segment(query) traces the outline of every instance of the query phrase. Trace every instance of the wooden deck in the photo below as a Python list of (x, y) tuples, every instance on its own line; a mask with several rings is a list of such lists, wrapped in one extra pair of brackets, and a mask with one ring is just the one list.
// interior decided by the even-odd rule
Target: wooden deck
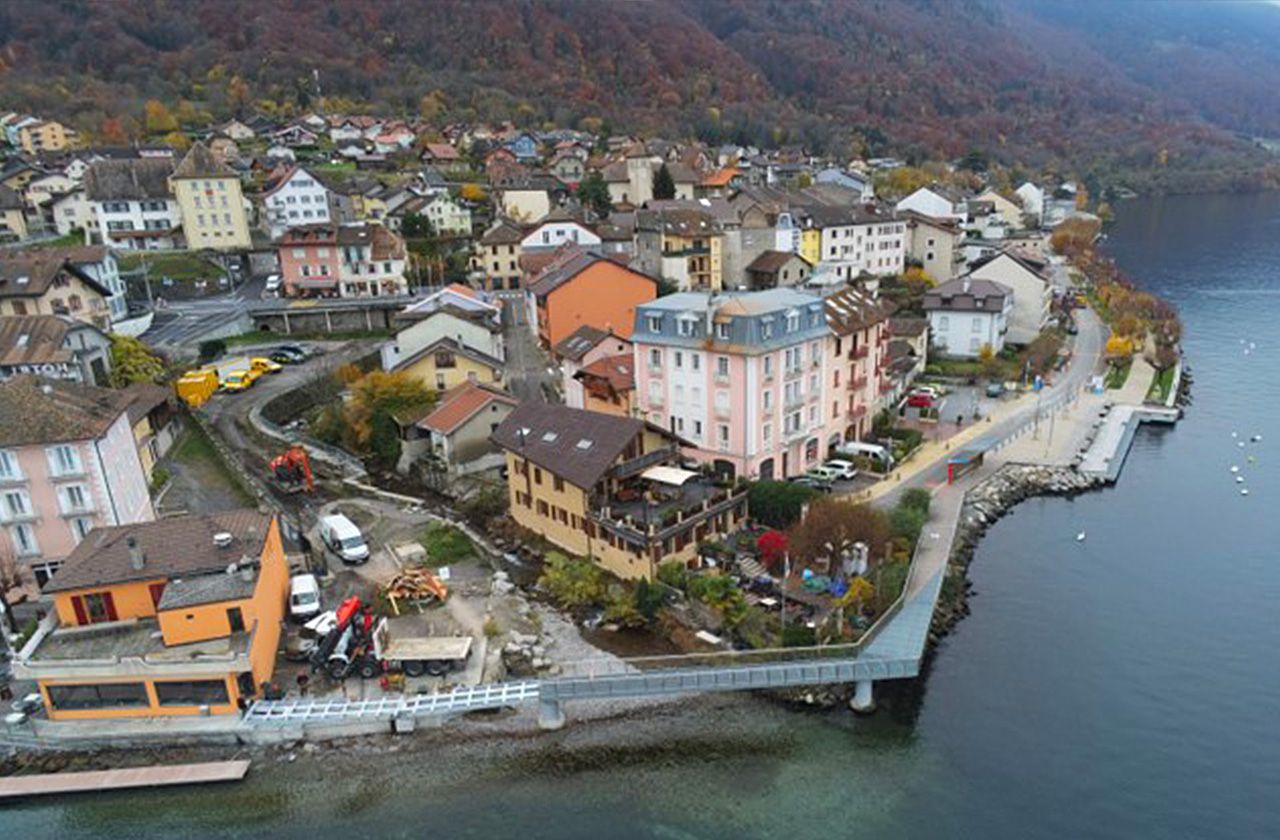
[(142, 767), (97, 771), (75, 772), (0, 777), (0, 800), (31, 796), (193, 784), (242, 780), (251, 765), (249, 759), (213, 762)]

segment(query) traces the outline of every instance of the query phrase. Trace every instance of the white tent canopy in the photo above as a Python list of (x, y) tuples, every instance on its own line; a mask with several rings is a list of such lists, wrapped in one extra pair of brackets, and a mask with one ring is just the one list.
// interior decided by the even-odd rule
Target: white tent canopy
[(697, 477), (698, 473), (674, 467), (664, 466), (654, 466), (644, 471), (640, 476), (645, 479), (674, 486), (680, 486), (691, 479)]

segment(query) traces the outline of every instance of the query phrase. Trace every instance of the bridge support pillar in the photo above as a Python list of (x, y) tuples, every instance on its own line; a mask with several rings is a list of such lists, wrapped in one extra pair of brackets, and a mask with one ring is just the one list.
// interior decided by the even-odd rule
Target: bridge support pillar
[(855, 683), (855, 691), (849, 702), (850, 708), (857, 713), (868, 714), (874, 711), (875, 705), (872, 680), (860, 680)]
[(539, 699), (538, 724), (541, 729), (551, 731), (563, 728), (566, 721), (565, 716), (558, 700), (552, 699)]

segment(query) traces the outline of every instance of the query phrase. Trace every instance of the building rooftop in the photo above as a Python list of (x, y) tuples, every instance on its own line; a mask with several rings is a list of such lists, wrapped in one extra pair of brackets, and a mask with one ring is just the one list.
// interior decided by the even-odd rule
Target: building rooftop
[(846, 288), (832, 294), (825, 298), (826, 319), (833, 332), (839, 335), (847, 335), (863, 330), (887, 319), (893, 307), (889, 302), (877, 299), (866, 293), (855, 288)]
[(55, 280), (66, 273), (72, 275), (105, 298), (113, 293), (74, 266), (67, 263), (56, 253), (35, 251), (10, 256), (0, 256), (0, 298), (25, 297), (40, 297), (46, 293)]
[(611, 334), (609, 330), (603, 330), (588, 324), (584, 324), (553, 347), (553, 352), (555, 356), (576, 361), (580, 359), (594, 347)]
[(445, 392), (437, 406), (417, 423), (419, 427), (435, 431), (441, 434), (450, 434), (481, 410), (492, 403), (497, 403), (514, 406), (519, 402), (510, 395), (479, 383), (465, 382)]
[(170, 200), (169, 178), (173, 171), (173, 162), (171, 158), (127, 158), (98, 160), (91, 164), (84, 177), (87, 198), (93, 201)]
[(70, 441), (93, 440), (102, 437), (119, 416), (127, 410), (129, 398), (122, 392), (61, 380), (50, 380), (23, 374), (0, 384), (0, 446), (39, 445)]
[(492, 438), (498, 445), (536, 464), (577, 487), (589, 490), (600, 480), (647, 424), (642, 420), (572, 408), (558, 404), (532, 402), (519, 405), (493, 433)]
[(166, 647), (157, 620), (148, 618), (96, 624), (80, 627), (68, 627), (55, 630), (44, 638), (31, 656), (31, 661), (38, 663), (83, 661), (88, 660), (105, 663), (132, 658), (141, 658), (152, 664), (161, 665), (197, 664), (202, 660), (215, 660), (247, 654), (251, 635), (246, 630), (210, 640)]
[[(68, 332), (81, 323), (66, 316), (46, 315), (0, 316), (0, 366), (10, 367), (21, 365), (44, 364), (59, 364), (71, 362), (74, 357), (73, 351), (65, 346)], [(89, 329), (97, 329), (85, 324)]]
[(247, 578), (240, 571), (232, 572), (224, 571), (170, 579), (166, 585), (157, 609), (161, 611), (184, 608), (205, 604), (249, 599), (253, 594), (257, 579), (251, 570)]
[(181, 161), (174, 170), (171, 177), (175, 179), (218, 178), (238, 178), (237, 173), (216, 157), (204, 142), (196, 141), (191, 147)]
[(922, 305), (926, 310), (977, 311), (999, 312), (1003, 309), (1005, 298), (1012, 294), (1011, 290), (998, 283), (964, 276), (947, 282), (927, 292)]
[[(222, 513), (185, 515), (150, 522), (94, 529), (67, 557), (62, 568), (44, 587), (45, 594), (140, 580), (166, 579), (172, 580), (186, 576), (223, 572), (246, 556), (255, 563), (259, 560), (274, 518), (254, 510), (238, 510)], [(142, 553), (141, 568), (137, 568), (131, 556), (130, 538)], [(227, 544), (215, 543), (215, 535), (231, 534)]]
[(635, 386), (633, 355), (623, 354), (600, 358), (583, 368), (575, 374), (575, 378), (583, 380), (590, 379), (597, 379), (606, 381), (613, 390), (619, 393), (634, 390)]

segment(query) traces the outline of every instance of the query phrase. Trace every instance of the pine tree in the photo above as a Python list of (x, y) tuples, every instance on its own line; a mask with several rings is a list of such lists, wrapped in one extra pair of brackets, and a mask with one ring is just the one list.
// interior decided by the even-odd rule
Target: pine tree
[(655, 199), (664, 200), (675, 198), (676, 191), (674, 181), (667, 166), (664, 162), (658, 170), (654, 178), (653, 185), (653, 195)]

